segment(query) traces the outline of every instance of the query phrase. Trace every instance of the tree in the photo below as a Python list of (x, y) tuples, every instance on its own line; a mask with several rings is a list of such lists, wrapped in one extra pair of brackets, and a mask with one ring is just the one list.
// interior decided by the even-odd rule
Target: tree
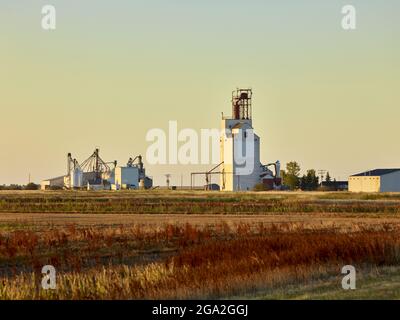
[(308, 182), (309, 190), (317, 190), (319, 183), (319, 179), (317, 175), (315, 170), (313, 169), (311, 169), (307, 171), (307, 178)]
[(288, 163), (287, 162), (286, 169), (288, 175), (293, 175), (297, 177), (298, 177), (301, 169), (298, 163), (294, 161), (292, 161)]
[(307, 190), (307, 176), (305, 175), (303, 175), (300, 180), (300, 189), (304, 191)]
[(336, 179), (332, 179), (328, 171), (322, 183), (321, 187), (321, 191), (335, 191), (337, 190), (337, 186)]
[(294, 190), (299, 187), (300, 183), (300, 179), (299, 177), (300, 171), (300, 167), (298, 163), (294, 161), (292, 161), (286, 164), (286, 171), (283, 171), (283, 184), (290, 188), (292, 190)]
[(329, 185), (332, 181), (331, 177), (330, 176), (329, 172), (327, 172), (325, 180), (326, 184)]
[(311, 191), (315, 190), (318, 188), (319, 180), (314, 169), (309, 169), (311, 170), (307, 170), (307, 174), (302, 177), (300, 181), (300, 186), (302, 190)]
[(37, 185), (34, 183), (30, 183), (25, 186), (25, 190), (37, 190), (39, 189), (39, 185)]

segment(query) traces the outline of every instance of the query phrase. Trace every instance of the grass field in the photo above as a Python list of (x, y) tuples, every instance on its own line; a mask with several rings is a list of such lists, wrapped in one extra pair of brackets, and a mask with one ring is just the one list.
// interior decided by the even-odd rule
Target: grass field
[[(16, 192), (0, 191), (0, 299), (172, 299), (203, 298), (222, 299), (235, 297), (253, 299), (400, 299), (400, 194), (300, 193), (271, 192), (259, 193), (215, 193), (182, 191), (122, 192)], [(355, 266), (357, 271), (357, 290), (346, 291), (341, 288), (341, 267), (349, 264)], [(45, 290), (41, 288), (41, 267), (50, 264), (57, 269), (57, 290)]]

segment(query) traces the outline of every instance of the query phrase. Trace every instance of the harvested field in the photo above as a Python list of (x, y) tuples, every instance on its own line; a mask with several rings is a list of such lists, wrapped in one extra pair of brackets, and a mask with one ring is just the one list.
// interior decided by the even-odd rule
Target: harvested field
[(385, 197), (370, 200), (368, 195), (354, 195), (353, 199), (346, 193), (331, 194), (333, 193), (281, 193), (277, 192), (263, 193), (227, 193), (205, 192), (170, 192), (162, 191), (149, 193), (137, 191), (119, 193), (109, 192), (13, 192), (0, 192), (0, 212), (11, 213), (78, 213), (137, 214), (177, 214), (252, 215), (272, 213), (278, 214), (299, 213), (333, 213), (366, 215), (392, 216), (400, 213), (400, 199), (394, 194), (390, 194)]
[[(396, 278), (400, 256), (400, 216), (397, 211), (400, 203), (396, 194), (367, 199), (367, 195), (316, 193), (263, 193), (229, 194), (194, 192), (155, 192), (151, 193), (135, 192), (112, 193), (66, 192), (43, 193), (39, 192), (20, 193), (0, 192), (0, 299), (169, 299), (206, 298), (217, 299), (234, 297), (257, 298), (332, 298), (336, 299), (357, 298), (357, 291), (350, 293), (341, 289), (341, 267), (350, 264), (356, 266), (361, 295), (368, 298), (384, 298), (380, 284)], [(52, 264), (57, 270), (57, 290), (45, 290), (41, 288), (41, 267)], [(394, 286), (387, 298), (400, 298)], [(84, 213), (77, 210), (85, 205)], [(375, 296), (372, 288), (378, 288)]]
[(290, 223), (294, 226), (296, 225), (303, 228), (316, 229), (332, 229), (346, 231), (352, 231), (361, 229), (365, 227), (372, 229), (374, 228), (379, 229), (384, 225), (390, 228), (400, 228), (400, 217), (364, 217), (361, 219), (353, 214), (324, 214), (314, 213), (304, 214), (294, 213), (283, 215), (270, 214), (258, 215), (211, 215), (207, 214), (201, 215), (196, 214), (192, 215), (185, 215), (179, 214), (173, 215), (159, 214), (155, 215), (147, 214), (138, 215), (124, 214), (84, 214), (40, 213), (24, 213), (20, 214), (12, 213), (0, 213), (0, 229), (9, 228), (10, 224), (22, 227), (37, 226), (55, 226), (60, 227), (72, 224), (83, 227), (91, 226), (102, 227), (100, 226), (138, 225), (147, 230), (151, 230), (167, 224), (182, 226), (188, 223), (194, 226), (204, 226), (225, 223), (232, 226), (242, 223), (255, 226), (261, 223), (268, 225), (275, 224)]

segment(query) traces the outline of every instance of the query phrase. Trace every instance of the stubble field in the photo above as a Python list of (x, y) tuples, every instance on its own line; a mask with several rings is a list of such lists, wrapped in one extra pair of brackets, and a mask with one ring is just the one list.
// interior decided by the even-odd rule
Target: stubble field
[[(317, 299), (400, 298), (400, 194), (300, 193), (222, 193), (153, 191), (149, 192), (0, 192), (0, 299), (181, 299), (196, 298)], [(355, 265), (357, 272), (357, 290), (343, 291), (341, 268), (345, 265)], [(44, 265), (52, 265), (57, 269), (56, 290), (44, 290), (41, 286), (42, 277), (41, 270)]]

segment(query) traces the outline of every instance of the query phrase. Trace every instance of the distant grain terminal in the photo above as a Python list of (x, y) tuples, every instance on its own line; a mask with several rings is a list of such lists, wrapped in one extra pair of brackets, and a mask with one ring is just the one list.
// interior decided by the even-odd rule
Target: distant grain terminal
[(54, 189), (62, 189), (77, 190), (81, 189), (94, 190), (110, 190), (133, 189), (148, 189), (152, 187), (153, 183), (151, 178), (147, 176), (144, 167), (142, 160), (142, 156), (138, 156), (134, 158), (130, 158), (125, 166), (118, 166), (117, 161), (109, 162), (103, 161), (100, 156), (100, 150), (96, 149), (91, 156), (81, 163), (72, 158), (71, 152), (67, 156), (67, 170), (66, 175), (42, 181), (41, 186), (41, 190)]
[[(260, 137), (254, 133), (252, 122), (252, 89), (238, 89), (232, 92), (232, 114), (229, 118), (222, 116), (221, 125), (220, 148), (220, 163), (209, 171), (191, 173), (191, 188), (193, 188), (196, 176), (205, 177), (204, 189), (209, 190), (232, 191), (246, 191), (253, 190), (257, 185), (262, 184), (265, 190), (280, 190), (282, 186), (281, 172), (279, 161), (265, 165), (260, 162)], [(72, 158), (71, 152), (67, 156), (67, 171), (65, 175), (42, 181), (41, 190), (54, 189), (60, 189), (77, 190), (81, 189), (96, 190), (153, 189), (153, 181), (151, 177), (147, 176), (141, 156), (130, 158), (125, 166), (118, 166), (117, 161), (105, 162), (101, 158), (97, 148), (90, 157), (81, 163)], [(348, 183), (342, 190), (347, 189), (352, 192), (400, 192), (400, 169), (376, 169), (351, 176)], [(219, 185), (211, 183), (211, 176), (219, 176)], [(243, 168), (243, 163), (251, 164), (250, 168)], [(249, 143), (253, 152), (246, 152)], [(167, 180), (167, 185), (169, 188), (169, 174)]]

